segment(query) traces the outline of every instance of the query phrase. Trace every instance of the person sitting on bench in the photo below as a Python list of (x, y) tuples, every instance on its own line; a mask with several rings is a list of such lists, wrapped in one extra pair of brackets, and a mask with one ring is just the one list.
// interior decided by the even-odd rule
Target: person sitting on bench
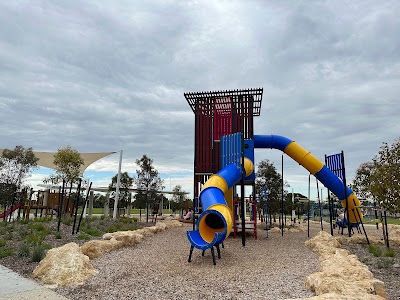
[(190, 208), (189, 208), (187, 213), (186, 214), (183, 218), (185, 220), (190, 220), (192, 216), (192, 212)]
[(344, 214), (343, 210), (339, 215), (337, 220), (336, 223), (336, 224), (339, 228), (343, 228), (348, 226), (348, 224), (347, 220), (344, 215)]

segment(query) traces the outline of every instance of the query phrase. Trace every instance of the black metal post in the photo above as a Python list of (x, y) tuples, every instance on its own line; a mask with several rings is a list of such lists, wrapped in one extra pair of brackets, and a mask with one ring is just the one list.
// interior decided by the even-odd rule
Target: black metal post
[(310, 196), (310, 188), (311, 174), (309, 174), (308, 181), (308, 202), (307, 217), (308, 235), (308, 239), (310, 236), (310, 201), (311, 203)]
[(384, 224), (386, 231), (385, 229), (386, 237), (386, 245), (388, 249), (390, 248), (389, 245), (389, 240), (388, 231), (387, 220), (386, 209), (384, 209), (384, 223), (386, 224)]
[[(242, 160), (241, 169), (242, 173), (241, 182), (241, 207), (242, 235), (242, 245), (244, 248), (246, 241), (245, 222), (245, 208), (246, 210), (245, 203), (245, 190), (244, 181), (245, 177), (244, 158), (244, 134), (242, 131), (241, 140), (241, 162)], [(212, 254), (213, 252), (213, 247), (212, 249)]]
[(320, 196), (319, 189), (318, 180), (316, 177), (316, 180), (317, 194), (319, 206), (320, 218), (321, 230), (323, 230), (323, 224), (322, 213), (322, 209)]
[(219, 245), (216, 246), (217, 251), (217, 255), (218, 259), (221, 259), (221, 255)]
[(215, 256), (214, 247), (211, 247), (211, 251), (213, 262), (214, 267), (216, 265), (216, 261)]
[(379, 228), (378, 223), (378, 216), (376, 203), (375, 198), (373, 203), (374, 205), (375, 218), (376, 226), (377, 230)]
[(347, 187), (346, 181), (345, 166), (344, 153), (342, 149), (341, 154), (342, 167), (343, 181), (344, 191), (346, 207), (346, 213), (348, 224), (348, 233), (350, 238), (351, 236), (351, 225), (349, 217), (350, 217), (350, 212), (348, 208), (349, 202), (348, 204), (348, 200)]
[[(69, 204), (72, 191), (72, 184), (73, 186), (72, 181), (69, 189), (69, 192), (67, 200), (66, 205), (65, 213), (69, 212), (68, 211)], [(70, 216), (72, 216), (72, 211), (71, 209)]]
[(81, 221), (82, 221), (84, 212), (87, 205), (90, 191), (91, 190), (92, 182), (90, 182), (89, 188), (88, 188), (84, 203), (83, 204), (82, 210), (78, 224), (77, 228), (76, 233), (79, 232)]
[[(63, 180), (61, 193), (59, 193), (59, 201), (58, 218), (57, 230), (59, 233), (60, 228), (61, 218), (63, 213), (64, 197), (65, 180)], [(61, 196), (61, 200), (60, 198)]]
[[(367, 243), (370, 244), (366, 231), (364, 227), (362, 219), (358, 210), (356, 209), (356, 210), (358, 217), (358, 218), (360, 221), (364, 234), (366, 238)], [(355, 206), (357, 209), (355, 201), (353, 198), (353, 202)]]
[(74, 215), (74, 219), (72, 233), (73, 234), (75, 233), (75, 229), (76, 223), (77, 215), (79, 204), (80, 194), (81, 184), (82, 180), (80, 178), (78, 183), (76, 199), (74, 202), (74, 208), (75, 210)]
[(283, 161), (283, 155), (282, 153), (281, 160), (281, 170), (282, 174), (281, 191), (281, 220), (282, 218), (281, 236), (283, 236), (284, 226), (283, 218), (284, 216), (284, 182), (284, 178), (283, 174), (284, 170)]
[(191, 259), (194, 247), (195, 246), (191, 245), (190, 250), (188, 261), (190, 264), (191, 260)]
[(148, 196), (147, 189), (145, 193), (146, 207), (146, 223), (148, 223), (149, 215), (149, 209), (148, 200)]

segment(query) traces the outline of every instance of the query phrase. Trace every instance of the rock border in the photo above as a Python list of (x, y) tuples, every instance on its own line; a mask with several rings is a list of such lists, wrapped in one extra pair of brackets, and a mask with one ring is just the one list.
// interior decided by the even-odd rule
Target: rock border
[(80, 285), (95, 275), (98, 271), (90, 261), (104, 254), (118, 249), (123, 247), (132, 246), (140, 243), (147, 237), (170, 228), (180, 227), (183, 224), (176, 220), (167, 220), (165, 221), (156, 223), (156, 225), (132, 231), (122, 231), (104, 234), (102, 240), (92, 240), (87, 242), (80, 247), (77, 243), (72, 242), (57, 248), (50, 249), (43, 260), (38, 265), (33, 272), (33, 276), (39, 280), (42, 284), (49, 285)]

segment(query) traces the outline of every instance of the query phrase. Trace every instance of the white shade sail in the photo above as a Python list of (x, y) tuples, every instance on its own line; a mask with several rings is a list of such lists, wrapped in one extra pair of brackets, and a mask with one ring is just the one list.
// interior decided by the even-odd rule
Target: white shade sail
[[(80, 171), (80, 175), (83, 176), (83, 174), (87, 167), (96, 161), (107, 156), (117, 152), (102, 152), (98, 153), (80, 153), (81, 158), (84, 160), (84, 164), (81, 166)], [(40, 166), (55, 169), (54, 160), (54, 156), (57, 152), (39, 152), (33, 151), (34, 155), (39, 159), (37, 163)], [(0, 149), (0, 157), (3, 153), (4, 149)]]

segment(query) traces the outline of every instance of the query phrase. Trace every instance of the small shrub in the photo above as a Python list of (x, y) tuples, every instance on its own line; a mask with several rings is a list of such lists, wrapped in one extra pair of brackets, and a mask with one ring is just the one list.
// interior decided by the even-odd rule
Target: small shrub
[(0, 239), (0, 247), (4, 247), (7, 243), (8, 242), (4, 239)]
[(367, 264), (369, 261), (370, 260), (366, 257), (364, 257), (361, 261), (362, 263)]
[(122, 229), (122, 225), (120, 224), (116, 224), (109, 226), (107, 230), (108, 233), (112, 233), (114, 232), (121, 231)]
[(67, 217), (62, 221), (65, 225), (70, 226), (74, 223), (73, 222), (74, 218), (70, 217)]
[(85, 234), (81, 234), (76, 238), (79, 240), (91, 240), (91, 237)]
[(53, 248), (51, 244), (47, 243), (42, 243), (41, 246), (46, 250), (52, 249)]
[(84, 227), (88, 229), (91, 229), (92, 225), (91, 227), (91, 222), (90, 218), (86, 218), (84, 219), (83, 219), (81, 223), (81, 227)]
[(40, 245), (37, 245), (33, 248), (31, 256), (31, 261), (34, 262), (39, 262), (44, 258), (45, 254), (45, 247), (44, 249), (43, 245), (39, 244)]
[(395, 252), (395, 251), (391, 249), (387, 249), (385, 253), (385, 256), (388, 257), (394, 257), (396, 253)]
[(34, 223), (30, 225), (30, 227), (32, 230), (41, 231), (45, 231), (46, 229), (46, 228), (43, 224), (39, 223)]
[(81, 229), (80, 227), (80, 231), (84, 232), (89, 235), (97, 237), (102, 236), (103, 234), (100, 230), (87, 228), (86, 227), (82, 227)]
[(13, 254), (13, 252), (11, 248), (7, 247), (0, 247), (0, 259), (7, 257)]
[(49, 233), (47, 230), (45, 231), (41, 231), (31, 232), (33, 233), (29, 235), (25, 238), (25, 242), (26, 241), (29, 243), (37, 245), (42, 243), (45, 238)]
[(390, 258), (382, 258), (378, 261), (377, 266), (380, 269), (384, 268), (388, 268), (392, 266), (394, 263), (394, 259)]
[(6, 232), (8, 233), (12, 233), (14, 230), (15, 229), (14, 226), (6, 226)]
[(382, 249), (374, 245), (370, 244), (369, 246), (368, 244), (368, 252), (375, 256), (376, 257), (378, 257), (382, 255)]
[(1, 227), (0, 230), (0, 235), (5, 235), (6, 233), (7, 232), (5, 227)]
[(4, 239), (8, 240), (12, 240), (13, 238), (13, 232), (6, 232), (4, 235)]
[(25, 226), (20, 226), (18, 229), (18, 238), (21, 239), (22, 239), (30, 234), (29, 229)]
[(127, 224), (132, 223), (135, 221), (131, 218), (125, 217), (120, 217), (119, 216), (118, 221), (122, 223), (129, 223)]
[(25, 242), (25, 243), (20, 244), (19, 248), (18, 246), (17, 255), (19, 257), (29, 257), (31, 252), (31, 250), (29, 244)]
[(20, 220), (20, 224), (28, 224), (29, 223), (29, 219), (26, 219), (24, 218)]
[(32, 221), (39, 223), (44, 223), (48, 222), (52, 220), (52, 217), (50, 216), (46, 216), (48, 217), (40, 217), (42, 218), (38, 217), (34, 218), (34, 220)]

